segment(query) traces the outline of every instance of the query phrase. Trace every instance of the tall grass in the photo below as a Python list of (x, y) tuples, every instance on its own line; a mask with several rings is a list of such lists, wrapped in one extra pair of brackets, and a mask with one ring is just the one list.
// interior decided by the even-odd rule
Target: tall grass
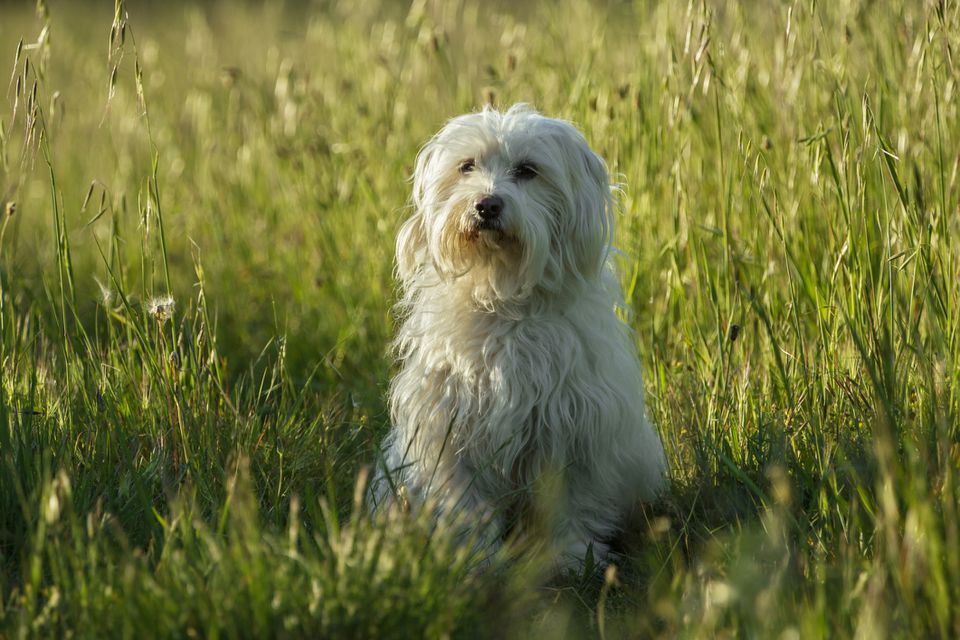
[[(958, 184), (960, 7), (949, 2), (603, 3), (526, 4), (416, 1), (409, 4), (362, 2), (171, 5), (42, 3), (0, 8), (0, 52), (11, 64), (0, 142), (0, 636), (445, 636), (940, 637), (960, 635), (960, 521)], [(617, 241), (653, 418), (667, 445), (673, 483), (669, 498), (629, 524), (617, 568), (541, 584), (533, 561), (523, 556), (475, 571), (467, 546), (443, 526), (398, 514), (371, 522), (359, 506), (364, 471), (384, 430), (394, 234), (405, 213), (412, 161), (420, 144), (449, 117), (487, 103), (526, 102), (577, 123), (626, 187)]]

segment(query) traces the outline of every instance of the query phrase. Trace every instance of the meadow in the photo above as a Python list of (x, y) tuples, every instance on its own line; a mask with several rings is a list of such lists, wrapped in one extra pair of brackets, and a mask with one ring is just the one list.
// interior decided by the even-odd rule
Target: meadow
[[(960, 637), (960, 107), (960, 4), (943, 0), (831, 0), (510, 3), (470, 0), (154, 3), (0, 3), (0, 203), (0, 637), (601, 637)], [(645, 377), (649, 411), (665, 443), (671, 471), (670, 495), (629, 524), (618, 567), (543, 581), (523, 554), (475, 571), (468, 545), (428, 519), (396, 513), (371, 521), (361, 505), (363, 476), (388, 425), (384, 396), (391, 373), (394, 238), (406, 210), (417, 149), (450, 117), (491, 103), (504, 107), (520, 100), (578, 125), (622, 185), (617, 258)]]

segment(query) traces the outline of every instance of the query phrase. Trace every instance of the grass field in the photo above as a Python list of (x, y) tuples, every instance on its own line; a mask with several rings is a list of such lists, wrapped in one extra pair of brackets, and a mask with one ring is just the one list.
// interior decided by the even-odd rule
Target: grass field
[[(0, 637), (771, 637), (960, 637), (960, 107), (960, 7), (952, 1), (907, 0), (501, 3), (462, 1), (266, 3), (81, 3), (0, 4), (0, 76), (5, 88), (0, 120)], [(473, 572), (468, 550), (431, 522), (395, 515), (371, 523), (358, 506), (358, 482), (386, 428), (394, 235), (403, 217), (417, 148), (448, 118), (490, 102), (504, 107), (520, 100), (578, 124), (624, 185), (619, 261), (645, 375), (650, 412), (666, 444), (673, 482), (670, 496), (626, 532), (627, 554), (615, 572), (563, 577), (543, 587), (524, 559)]]

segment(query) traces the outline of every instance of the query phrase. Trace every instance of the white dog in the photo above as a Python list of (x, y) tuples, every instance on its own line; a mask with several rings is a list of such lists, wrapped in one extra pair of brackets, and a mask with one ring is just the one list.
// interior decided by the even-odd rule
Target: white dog
[[(452, 119), (418, 154), (414, 178), (413, 215), (400, 229), (397, 246), (401, 326), (394, 345), (401, 367), (390, 388), (391, 427), (368, 495), (373, 509), (394, 501), (398, 489), (414, 507), (430, 501), (440, 511), (476, 514), (489, 523), (488, 540), (496, 541), (524, 521), (524, 515), (550, 509), (549, 533), (560, 567), (582, 568), (588, 548), (601, 561), (625, 512), (638, 500), (654, 500), (667, 484), (663, 445), (645, 416), (642, 378), (630, 332), (615, 312), (623, 296), (610, 262), (615, 207), (606, 167), (571, 123), (545, 117), (519, 103), (503, 113), (490, 108)], [(559, 490), (548, 491), (543, 478), (560, 478)]]

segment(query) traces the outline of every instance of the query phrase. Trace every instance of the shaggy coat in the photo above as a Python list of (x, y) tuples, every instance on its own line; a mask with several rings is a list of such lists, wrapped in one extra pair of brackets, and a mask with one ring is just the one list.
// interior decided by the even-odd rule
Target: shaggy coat
[(527, 514), (549, 512), (549, 536), (561, 567), (581, 567), (588, 547), (601, 560), (624, 513), (637, 501), (653, 501), (666, 486), (666, 466), (661, 442), (646, 418), (640, 367), (630, 331), (617, 315), (622, 296), (610, 259), (615, 207), (606, 166), (572, 124), (543, 116), (522, 104), (501, 112), (489, 108), (451, 120), (419, 153), (414, 176), (413, 214), (403, 225), (397, 241), (397, 272), (401, 290), (399, 331), (394, 345), (400, 368), (390, 387), (391, 426), (368, 495), (374, 509), (393, 502), (399, 489), (413, 507), (429, 502), (441, 512), (475, 513), (487, 525), (484, 539), (494, 545)]

